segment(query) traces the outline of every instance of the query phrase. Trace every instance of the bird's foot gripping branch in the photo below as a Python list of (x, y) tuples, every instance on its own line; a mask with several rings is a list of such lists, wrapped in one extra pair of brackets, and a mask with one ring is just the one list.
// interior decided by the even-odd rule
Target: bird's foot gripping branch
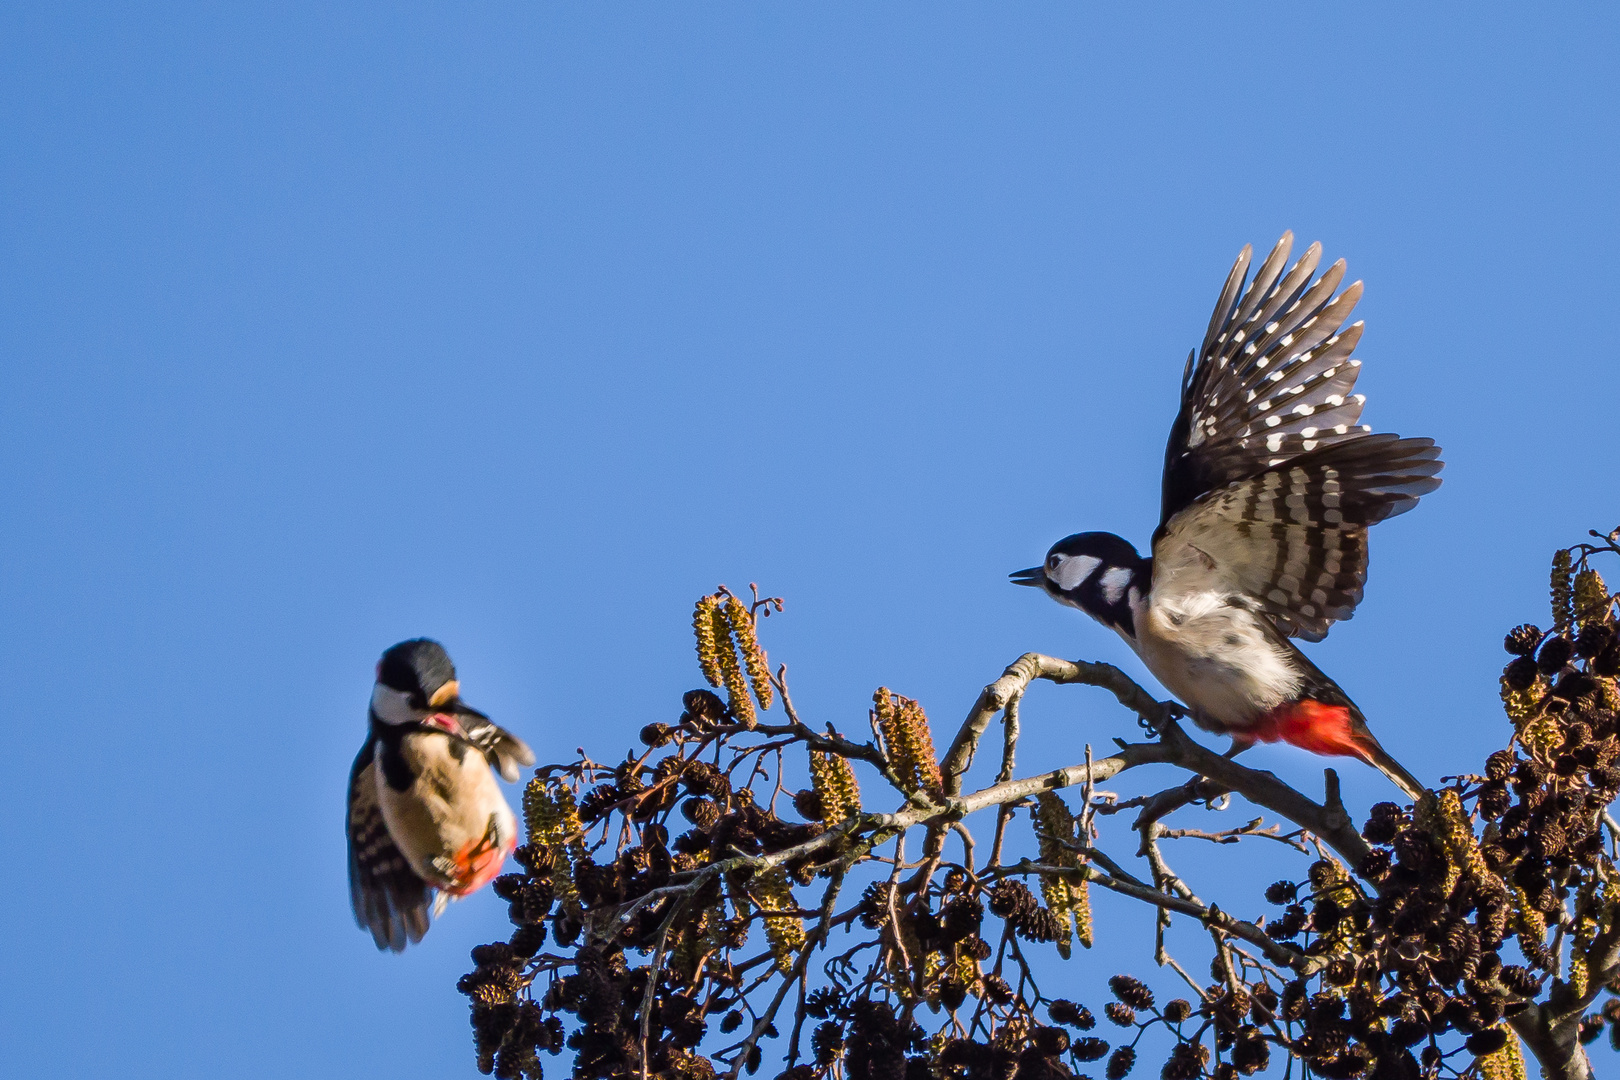
[[(1552, 629), (1518, 628), (1507, 637), (1505, 748), (1408, 807), (1380, 803), (1357, 830), (1330, 771), (1321, 801), (1195, 743), (1163, 704), (1113, 667), (1025, 654), (984, 690), (941, 758), (920, 704), (880, 688), (861, 731), (809, 724), (795, 711), (783, 667), (769, 668), (757, 634), (778, 601), (719, 592), (698, 602), (694, 620), (702, 671), (716, 689), (687, 692), (679, 721), (646, 725), (641, 747), (610, 765), (589, 758), (539, 769), (525, 791), (522, 872), (497, 879), (516, 928), (509, 940), (479, 947), (460, 988), (470, 997), (479, 1067), (502, 1076), (541, 1076), (541, 1054), (570, 1054), (574, 1077), (733, 1077), (767, 1067), (790, 1080), (1004, 1080), (1155, 1071), (1165, 1078), (1228, 1077), (1277, 1070), (1294, 1057), (1320, 1077), (1523, 1077), (1526, 1051), (1550, 1077), (1590, 1076), (1583, 1045), (1615, 1027), (1616, 999), (1594, 1008), (1605, 987), (1620, 985), (1620, 924), (1614, 907), (1616, 826), (1607, 809), (1620, 787), (1620, 653), (1614, 599), (1589, 561), (1616, 548), (1614, 535), (1561, 553), (1554, 564)], [(1105, 688), (1152, 734), (1058, 769), (1016, 775), (1024, 692), (1037, 679)], [(1151, 906), (1157, 933), (1143, 949), (1165, 973), (1158, 989), (1123, 974), (1109, 980), (1104, 1029), (1074, 991), (1091, 973), (1053, 962), (1091, 944), (1099, 891)], [(1205, 900), (1171, 865), (1175, 842), (1266, 843), (1295, 873), (1227, 910)], [(976, 791), (963, 784), (975, 752), (995, 721), (1002, 725), (998, 775)], [(1240, 798), (1256, 808), (1240, 826), (1204, 830), (1175, 817), (1217, 810)], [(1209, 979), (1171, 952), (1201, 941)], [(1101, 789), (1142, 775), (1151, 780), (1132, 798)]]

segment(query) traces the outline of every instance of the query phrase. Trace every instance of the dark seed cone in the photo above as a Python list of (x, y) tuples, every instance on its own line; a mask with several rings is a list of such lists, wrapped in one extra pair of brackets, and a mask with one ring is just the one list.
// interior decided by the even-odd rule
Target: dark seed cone
[(1505, 666), (1502, 677), (1503, 685), (1509, 690), (1519, 692), (1527, 690), (1535, 683), (1538, 673), (1537, 662), (1531, 657), (1519, 657)]
[(1079, 1061), (1097, 1061), (1107, 1054), (1111, 1045), (1103, 1039), (1092, 1037), (1083, 1037), (1074, 1041), (1071, 1048), (1071, 1052)]
[(1561, 671), (1574, 655), (1574, 644), (1567, 636), (1555, 635), (1547, 640), (1542, 646), (1537, 657), (1537, 667), (1540, 673), (1546, 675), (1554, 675)]
[(1522, 657), (1533, 655), (1542, 637), (1542, 631), (1533, 624), (1522, 624), (1509, 632), (1504, 641), (1504, 649), (1512, 655)]
[(989, 908), (992, 914), (1016, 924), (1029, 918), (1039, 906), (1032, 892), (1021, 882), (1010, 879), (1004, 879), (989, 890)]
[(1110, 990), (1120, 1002), (1133, 1009), (1141, 1011), (1151, 1010), (1154, 1005), (1154, 997), (1151, 991), (1139, 980), (1127, 975), (1115, 975), (1109, 979)]
[(1130, 1073), (1135, 1063), (1135, 1050), (1129, 1046), (1121, 1046), (1114, 1050), (1107, 1063), (1105, 1074), (1108, 1080), (1121, 1080)]
[(1048, 1006), (1048, 1014), (1054, 1022), (1084, 1030), (1089, 1030), (1095, 1027), (1095, 1021), (1089, 1010), (1065, 999), (1056, 999)]

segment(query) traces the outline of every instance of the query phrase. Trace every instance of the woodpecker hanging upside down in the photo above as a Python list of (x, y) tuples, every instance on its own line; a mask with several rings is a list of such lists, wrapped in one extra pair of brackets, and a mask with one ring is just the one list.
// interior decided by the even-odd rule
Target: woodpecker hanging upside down
[(371, 933), (379, 949), (398, 951), (420, 940), (449, 899), (469, 895), (493, 879), (516, 846), (517, 822), (490, 769), (493, 765), (509, 783), (518, 780), (520, 767), (534, 764), (534, 755), (522, 741), (461, 701), (454, 666), (441, 644), (420, 638), (392, 646), (379, 661), (370, 705), (368, 736), (352, 768), (347, 798), (351, 901), (358, 924)]
[(1167, 442), (1162, 490), (1162, 515), (1147, 559), (1116, 534), (1093, 532), (1071, 535), (1052, 546), (1043, 565), (1011, 574), (1014, 583), (1042, 587), (1054, 600), (1078, 608), (1119, 633), (1161, 683), (1184, 702), (1198, 727), (1232, 737), (1234, 753), (1258, 741), (1283, 741), (1319, 754), (1353, 756), (1375, 766), (1415, 801), (1425, 788), (1377, 743), (1357, 706), (1288, 639), (1322, 640), (1332, 622), (1351, 617), (1367, 580), (1367, 527), (1407, 510), (1439, 485), (1440, 451), (1431, 440), (1376, 433), (1358, 422), (1365, 398), (1351, 392), (1361, 362), (1350, 357), (1364, 324), (1342, 326), (1363, 291), (1359, 281), (1334, 295), (1345, 273), (1342, 259), (1313, 282), (1322, 249), (1315, 243), (1284, 273), (1294, 237), (1286, 232), (1244, 289), (1253, 249), (1246, 245), (1228, 276), (1201, 349), (1186, 360), (1180, 409)]

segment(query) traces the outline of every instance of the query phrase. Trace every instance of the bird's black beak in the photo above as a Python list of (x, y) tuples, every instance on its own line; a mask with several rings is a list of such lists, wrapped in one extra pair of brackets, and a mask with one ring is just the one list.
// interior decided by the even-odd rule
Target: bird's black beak
[(469, 718), (489, 722), (489, 717), (480, 711), (475, 709), (468, 705), (458, 697), (447, 704), (446, 709), (458, 718)]
[(1044, 587), (1045, 576), (1043, 567), (1038, 566), (1017, 571), (1009, 575), (1010, 582), (1020, 585), (1038, 587)]

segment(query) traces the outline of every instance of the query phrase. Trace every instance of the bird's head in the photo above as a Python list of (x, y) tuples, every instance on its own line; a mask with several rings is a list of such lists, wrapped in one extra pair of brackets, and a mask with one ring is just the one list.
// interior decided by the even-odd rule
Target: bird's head
[(413, 639), (394, 645), (384, 653), (376, 666), (376, 678), (371, 701), (371, 712), (379, 721), (389, 724), (421, 724), (442, 729), (455, 735), (465, 735), (461, 718), (489, 719), (462, 701), (454, 666), (443, 646), (429, 639)]
[[(1016, 584), (1041, 588), (1055, 600), (1086, 612), (1105, 624), (1122, 630), (1133, 637), (1133, 606), (1144, 600), (1146, 589), (1140, 578), (1148, 564), (1128, 541), (1114, 534), (1103, 532), (1088, 532), (1069, 536), (1053, 545), (1042, 565), (1012, 573), (1009, 577)], [(1137, 595), (1130, 595), (1134, 584)]]

